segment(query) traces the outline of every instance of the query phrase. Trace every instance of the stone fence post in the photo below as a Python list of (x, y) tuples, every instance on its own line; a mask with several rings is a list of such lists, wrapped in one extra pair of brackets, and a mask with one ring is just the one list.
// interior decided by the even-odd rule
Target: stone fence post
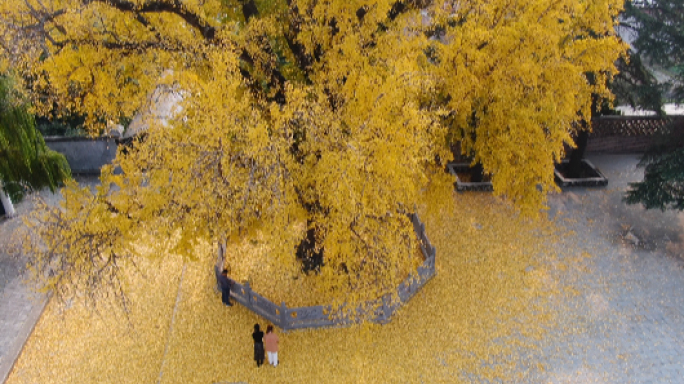
[(287, 314), (288, 310), (286, 305), (284, 301), (282, 303), (281, 301), (280, 314), (280, 320), (281, 324), (280, 325), (281, 329), (285, 330), (289, 329), (289, 320)]
[(246, 281), (244, 284), (245, 293), (248, 297), (248, 299), (247, 301), (249, 305), (250, 309), (253, 309), (253, 298), (252, 291), (250, 287), (249, 281)]
[(391, 317), (391, 309), (389, 305), (390, 299), (391, 298), (389, 294), (387, 294), (382, 297), (382, 317), (380, 320), (381, 323), (386, 323), (388, 322), (390, 317)]
[(221, 273), (224, 266), (225, 256), (225, 245), (221, 242), (219, 242), (217, 255), (217, 259), (215, 265), (216, 282), (215, 291), (217, 292), (221, 292), (221, 289), (219, 279), (219, 274)]

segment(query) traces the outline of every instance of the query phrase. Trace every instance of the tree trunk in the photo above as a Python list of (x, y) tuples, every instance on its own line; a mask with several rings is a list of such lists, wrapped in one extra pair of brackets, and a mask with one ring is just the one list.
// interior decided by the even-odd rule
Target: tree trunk
[(5, 215), (9, 218), (16, 216), (16, 212), (14, 209), (13, 205), (9, 196), (5, 193), (3, 187), (2, 189), (2, 184), (0, 181), (0, 200), (2, 203), (5, 213)]
[(323, 264), (323, 250), (315, 251), (315, 230), (310, 226), (311, 222), (307, 221), (307, 235), (300, 243), (297, 248), (296, 255), (302, 262), (302, 271), (308, 274), (310, 271), (320, 272), (320, 268)]
[[(582, 167), (582, 162), (587, 145), (591, 120), (596, 116), (600, 116), (602, 113), (601, 105), (601, 101), (596, 94), (592, 94), (589, 121), (583, 120), (582, 123), (584, 129), (579, 131), (576, 141), (577, 148), (571, 153), (567, 170), (566, 177), (571, 178), (580, 178), (580, 174)], [(594, 83), (593, 77), (590, 77), (590, 81), (593, 85)]]
[(566, 172), (566, 177), (571, 178), (579, 178), (582, 167), (582, 162), (587, 145), (588, 141), (589, 132), (586, 130), (581, 130), (578, 134), (576, 141), (577, 148), (573, 150), (570, 156), (568, 167)]
[(483, 180), (483, 172), (484, 172), (482, 164), (479, 162), (470, 168), (470, 182), (482, 182)]

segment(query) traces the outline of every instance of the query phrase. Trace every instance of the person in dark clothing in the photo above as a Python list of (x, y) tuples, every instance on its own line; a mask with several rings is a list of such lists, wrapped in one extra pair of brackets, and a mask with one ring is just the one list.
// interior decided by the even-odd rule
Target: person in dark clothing
[(230, 301), (230, 289), (232, 284), (230, 280), (227, 276), (228, 270), (224, 268), (222, 272), (219, 276), (219, 283), (221, 288), (222, 294), (222, 302), (227, 306), (232, 306), (232, 303)]
[(263, 343), (263, 339), (264, 333), (260, 329), (259, 323), (254, 325), (254, 331), (252, 335), (254, 343), (254, 359), (256, 362), (258, 368), (263, 364), (265, 357), (264, 347)]

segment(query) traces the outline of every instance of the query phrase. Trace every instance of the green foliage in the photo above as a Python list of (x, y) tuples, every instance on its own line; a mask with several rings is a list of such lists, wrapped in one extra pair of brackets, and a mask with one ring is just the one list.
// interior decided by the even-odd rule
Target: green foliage
[(11, 80), (5, 77), (0, 77), (0, 181), (3, 187), (13, 200), (19, 200), (26, 188), (40, 189), (48, 186), (53, 193), (55, 188), (62, 182), (70, 177), (70, 168), (64, 156), (47, 148), (42, 136), (36, 129), (34, 117), (28, 110), (28, 106), (20, 101), (13, 91)]
[(662, 109), (664, 100), (663, 97), (667, 89), (667, 85), (658, 83), (656, 79), (643, 64), (639, 55), (631, 51), (629, 61), (622, 59), (618, 60), (617, 66), (621, 71), (613, 80), (609, 86), (616, 98), (615, 105), (628, 104), (634, 108), (640, 108), (645, 110), (654, 111), (661, 116), (664, 113)]
[(684, 73), (681, 69), (684, 62), (684, 15), (684, 0), (650, 0), (646, 1), (626, 1), (623, 25), (637, 32), (637, 37), (633, 44), (634, 51), (632, 56), (639, 56), (641, 60), (662, 68), (672, 74), (671, 93), (668, 97), (675, 101), (680, 102), (684, 101)]
[(87, 132), (83, 128), (84, 119), (82, 117), (78, 117), (61, 119), (50, 119), (38, 117), (36, 120), (36, 126), (41, 135), (46, 136), (77, 137), (87, 136)]
[[(633, 71), (623, 71), (622, 78), (634, 80), (630, 83), (624, 81), (626, 93), (631, 95), (630, 104), (639, 106), (645, 109), (658, 111), (662, 114), (660, 106), (664, 98), (677, 102), (684, 102), (684, 72), (682, 68), (684, 64), (684, 0), (650, 0), (645, 1), (626, 2), (623, 25), (637, 32), (637, 37), (633, 44), (632, 61), (630, 67)], [(684, 148), (672, 138), (668, 138), (669, 145), (656, 147), (644, 155), (640, 162), (640, 166), (645, 167), (644, 181), (630, 184), (630, 189), (623, 200), (629, 204), (641, 203), (648, 209), (657, 208), (664, 210), (668, 208), (680, 210), (684, 209)], [(671, 82), (657, 85), (653, 76), (644, 70), (642, 62), (664, 69), (672, 75)]]
[(642, 203), (646, 209), (658, 208), (662, 211), (669, 209), (684, 210), (684, 148), (665, 150), (660, 146), (644, 155), (639, 164), (640, 167), (645, 167), (644, 180), (636, 183), (630, 183), (631, 188), (626, 194), (624, 201), (630, 204)]

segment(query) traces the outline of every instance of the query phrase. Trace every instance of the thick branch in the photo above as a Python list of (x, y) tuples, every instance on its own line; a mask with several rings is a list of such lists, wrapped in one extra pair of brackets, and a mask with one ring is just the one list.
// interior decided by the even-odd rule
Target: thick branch
[(296, 58), (297, 65), (303, 72), (308, 74), (310, 70), (313, 60), (312, 56), (306, 53), (306, 50), (303, 44), (298, 41), (298, 36), (301, 31), (300, 27), (302, 22), (301, 18), (299, 16), (299, 12), (296, 6), (290, 7), (289, 28), (284, 36), (289, 48)]
[(250, 18), (255, 17), (259, 15), (258, 9), (255, 4), (254, 0), (246, 0), (242, 2), (242, 11), (246, 22), (248, 22)]
[(92, 2), (97, 2), (104, 3), (117, 9), (124, 12), (131, 12), (137, 15), (147, 13), (170, 13), (175, 14), (183, 19), (187, 23), (199, 31), (206, 40), (214, 40), (216, 29), (212, 26), (203, 18), (185, 7), (183, 3), (179, 0), (169, 1), (151, 1), (139, 6), (132, 2), (121, 0), (86, 0), (86, 4)]
[(74, 45), (81, 46), (94, 46), (117, 51), (146, 51), (152, 49), (157, 49), (169, 52), (176, 52), (187, 51), (184, 47), (163, 42), (157, 41), (123, 41), (119, 42), (109, 41), (103, 41), (87, 39), (70, 39), (58, 42), (53, 42), (54, 46), (61, 48)]

